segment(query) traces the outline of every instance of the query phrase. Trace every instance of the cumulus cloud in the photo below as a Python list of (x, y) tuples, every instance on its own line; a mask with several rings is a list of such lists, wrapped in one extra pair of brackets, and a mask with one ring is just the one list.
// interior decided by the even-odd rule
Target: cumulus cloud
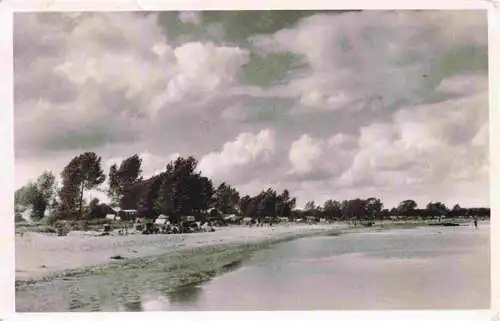
[(212, 43), (192, 42), (173, 47), (159, 25), (155, 14), (142, 15), (131, 13), (104, 13), (100, 14), (86, 14), (73, 18), (61, 14), (50, 19), (42, 15), (22, 15), (16, 18), (15, 70), (16, 92), (16, 128), (23, 127), (23, 135), (15, 136), (19, 150), (31, 151), (35, 148), (50, 148), (58, 139), (53, 123), (61, 123), (68, 136), (72, 131), (78, 140), (88, 129), (101, 132), (95, 144), (133, 139), (149, 129), (151, 120), (158, 120), (158, 111), (166, 110), (162, 117), (170, 117), (171, 113), (192, 112), (194, 106), (201, 106), (217, 92), (235, 81), (235, 76), (248, 59), (248, 52), (237, 47), (217, 46)]
[(221, 90), (234, 82), (235, 77), (242, 66), (249, 61), (249, 53), (245, 50), (233, 47), (218, 47), (212, 43), (197, 43), (186, 43), (176, 48), (173, 52), (177, 66), (174, 76), (172, 77), (164, 91), (156, 97), (152, 107), (156, 110), (161, 108), (170, 103), (179, 103), (188, 95), (192, 96), (198, 94), (203, 94), (212, 93), (217, 90)]
[(219, 152), (213, 152), (203, 156), (199, 164), (199, 168), (205, 175), (212, 176), (219, 174), (231, 172), (234, 168), (240, 168), (255, 162), (268, 162), (275, 150), (275, 135), (273, 131), (265, 129), (256, 134), (250, 133), (241, 133), (233, 140), (225, 143)]
[(199, 25), (174, 38), (171, 25), (152, 13), (16, 14), (14, 21), (15, 125), (16, 186), (50, 168), (59, 173), (71, 158), (84, 151), (92, 150), (102, 156), (104, 163), (143, 151), (145, 176), (157, 173), (177, 154), (194, 156), (200, 160), (199, 168), (216, 180), (224, 180), (249, 193), (256, 193), (265, 187), (288, 188), (301, 204), (310, 199), (320, 202), (330, 197), (338, 199), (379, 196), (390, 206), (404, 198), (413, 198), (420, 202), (435, 200), (485, 205), (488, 201), (488, 123), (487, 27), (485, 11), (365, 11), (339, 14), (312, 14), (286, 28), (267, 34), (257, 34), (263, 29), (245, 30), (248, 39), (228, 38), (235, 27), (233, 19), (223, 19), (204, 27), (198, 12), (181, 12), (177, 18), (183, 23)]
[(315, 166), (315, 162), (322, 156), (324, 142), (320, 140), (312, 139), (308, 134), (303, 134), (300, 138), (292, 143), (289, 155), (289, 159), (292, 166), (292, 172), (300, 174), (304, 174), (312, 171)]
[(339, 182), (348, 186), (361, 186), (366, 183), (383, 187), (398, 186), (402, 188), (421, 187), (428, 190), (429, 196), (433, 193), (445, 194), (459, 180), (467, 180), (481, 186), (483, 191), (487, 189), (488, 179), (488, 149), (483, 145), (487, 140), (488, 95), (484, 93), (473, 96), (467, 99), (459, 99), (436, 104), (418, 106), (396, 112), (390, 121), (361, 128), (359, 140), (359, 148), (350, 168), (341, 175)]
[[(324, 15), (316, 15), (303, 19), (296, 27), (279, 31), (271, 35), (263, 35), (255, 36), (251, 39), (255, 46), (266, 52), (293, 52), (301, 56), (310, 68), (303, 72), (303, 76), (294, 78), (286, 86), (290, 95), (298, 95), (301, 105), (297, 107), (306, 110), (317, 107), (332, 109), (350, 108), (355, 110), (360, 109), (385, 108), (392, 105), (411, 102), (416, 103), (425, 98), (419, 95), (430, 79), (438, 79), (443, 76), (435, 72), (458, 52), (473, 45), (487, 52), (487, 29), (484, 23), (485, 11), (467, 12), (466, 16), (460, 11), (446, 11), (442, 12), (426, 11), (417, 13), (410, 11), (368, 11), (361, 13), (347, 13), (340, 16)], [(484, 58), (476, 56), (473, 59)]]

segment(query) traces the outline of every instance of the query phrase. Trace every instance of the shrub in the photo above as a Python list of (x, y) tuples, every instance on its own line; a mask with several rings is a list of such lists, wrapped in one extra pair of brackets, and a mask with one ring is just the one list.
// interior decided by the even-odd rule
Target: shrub
[(92, 219), (87, 221), (88, 225), (91, 226), (100, 225), (109, 224), (112, 222), (108, 219), (104, 218), (95, 218), (97, 219)]
[(68, 223), (70, 224), (72, 230), (84, 231), (88, 231), (89, 227), (88, 221), (84, 220), (80, 220), (76, 221), (72, 221)]
[(58, 236), (66, 236), (71, 230), (70, 224), (67, 223), (69, 222), (63, 221), (58, 221), (54, 223), (54, 228), (56, 229)]
[(31, 230), (31, 231), (39, 233), (56, 233), (58, 232), (56, 228), (51, 226), (38, 226), (40, 227), (36, 227), (32, 229)]

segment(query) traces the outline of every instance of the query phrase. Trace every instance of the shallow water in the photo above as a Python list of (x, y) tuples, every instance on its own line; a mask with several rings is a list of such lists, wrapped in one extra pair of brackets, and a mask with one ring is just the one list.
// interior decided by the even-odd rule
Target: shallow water
[(164, 294), (151, 291), (142, 296), (141, 310), (282, 310), (383, 309), (477, 309), (490, 308), (490, 278), (489, 225), (482, 225), (479, 231), (473, 231), (471, 227), (433, 227), (365, 233), (355, 233), (336, 236), (307, 238), (279, 244), (257, 252), (238, 269), (220, 276), (202, 285), (186, 287), (174, 293)]

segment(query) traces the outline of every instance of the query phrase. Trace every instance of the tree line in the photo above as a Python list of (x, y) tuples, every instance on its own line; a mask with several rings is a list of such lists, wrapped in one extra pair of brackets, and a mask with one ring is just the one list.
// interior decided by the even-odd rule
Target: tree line
[(296, 198), (291, 196), (288, 190), (278, 191), (270, 187), (253, 196), (247, 195), (242, 196), (233, 186), (224, 182), (215, 187), (213, 181), (197, 170), (198, 161), (193, 157), (179, 157), (167, 164), (163, 172), (148, 178), (142, 176), (142, 160), (136, 153), (120, 163), (111, 165), (108, 174), (108, 187), (105, 191), (110, 200), (110, 204), (101, 203), (96, 197), (87, 203), (84, 197), (85, 191), (98, 189), (102, 191), (102, 185), (106, 179), (101, 158), (93, 152), (87, 152), (73, 158), (61, 172), (61, 187), (57, 186), (54, 174), (48, 171), (43, 172), (35, 182), (31, 182), (15, 191), (15, 207), (16, 219), (20, 221), (22, 212), (29, 209), (33, 220), (41, 220), (47, 211), (52, 222), (59, 220), (84, 220), (104, 217), (108, 208), (117, 206), (123, 209), (135, 209), (141, 217), (155, 218), (161, 214), (168, 215), (173, 222), (180, 220), (182, 216), (191, 215), (199, 219), (205, 219), (216, 216), (220, 218), (224, 214), (236, 214), (251, 218), (279, 217), (300, 218), (309, 217), (333, 220), (373, 220), (388, 219), (394, 217), (405, 218), (462, 217), (466, 216), (489, 217), (490, 213), (489, 208), (478, 208), (468, 209), (462, 208), (457, 204), (450, 210), (442, 202), (431, 202), (423, 209), (419, 209), (415, 200), (404, 200), (396, 207), (387, 210), (379, 198), (342, 200), (326, 200), (322, 206), (316, 205), (314, 201), (307, 202), (303, 210), (296, 209)]

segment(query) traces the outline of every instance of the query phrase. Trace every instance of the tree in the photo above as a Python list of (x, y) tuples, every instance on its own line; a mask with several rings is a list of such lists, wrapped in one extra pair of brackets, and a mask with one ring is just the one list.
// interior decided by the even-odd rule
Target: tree
[(283, 217), (290, 217), (291, 215), (292, 210), (295, 208), (296, 204), (296, 199), (294, 198), (290, 198), (290, 196), (289, 192), (286, 188), (279, 196), (278, 194), (277, 205), (277, 215)]
[(368, 219), (373, 220), (380, 217), (383, 206), (383, 205), (380, 199), (371, 197), (373, 198), (366, 199), (366, 206), (365, 204), (366, 213), (368, 217)]
[(265, 217), (276, 217), (277, 215), (277, 199), (278, 201), (277, 193), (274, 189), (270, 188), (267, 189), (267, 190), (262, 193), (262, 197), (260, 199), (260, 205), (261, 215)]
[(255, 211), (254, 206), (254, 202), (253, 198), (248, 195), (243, 196), (245, 197), (240, 198), (239, 204), (239, 209), (243, 216), (249, 217), (253, 217)]
[(306, 202), (306, 203), (304, 207), (304, 211), (314, 211), (316, 208), (315, 202), (313, 201), (310, 201)]
[(426, 209), (430, 211), (433, 215), (443, 216), (448, 214), (449, 210), (444, 203), (438, 202), (431, 202), (427, 204)]
[(351, 220), (358, 220), (366, 218), (366, 204), (366, 200), (358, 199), (354, 199), (352, 200), (344, 201), (342, 207), (342, 216), (344, 219)]
[(141, 181), (137, 183), (134, 189), (139, 197), (137, 208), (141, 215), (152, 218), (161, 213), (166, 213), (168, 212), (163, 212), (160, 206), (159, 198), (161, 192), (161, 188), (165, 178), (166, 174), (165, 172), (154, 176), (144, 181)]
[(323, 211), (325, 216), (330, 219), (334, 219), (334, 218), (338, 219), (340, 218), (342, 214), (342, 210), (341, 203), (330, 199), (330, 200), (325, 201), (324, 205), (323, 206)]
[(121, 207), (126, 209), (135, 208), (137, 205), (138, 199), (136, 194), (134, 188), (138, 181), (142, 180), (141, 173), (142, 160), (136, 153), (130, 157), (122, 161), (120, 166), (118, 169), (116, 164), (111, 165), (109, 173), (109, 186), (108, 195), (113, 202)]
[(102, 217), (100, 209), (100, 203), (99, 199), (95, 198), (93, 198), (90, 202), (88, 208), (88, 217), (93, 219), (96, 218), (100, 218)]
[(15, 194), (15, 212), (19, 214), (22, 211), (28, 208), (32, 210), (32, 218), (37, 220), (43, 218), (47, 209), (53, 201), (55, 192), (55, 176), (50, 171), (45, 171), (37, 178), (36, 183), (29, 183), (16, 191)]
[(228, 184), (222, 182), (218, 187), (215, 192), (214, 196), (214, 200), (215, 208), (222, 213), (230, 214), (234, 214), (238, 206), (240, 198), (238, 191)]
[(121, 195), (120, 190), (121, 190), (120, 186), (119, 179), (117, 172), (117, 165), (113, 163), (110, 167), (109, 174), (108, 173), (109, 181), (109, 185), (108, 192), (107, 194), (109, 198), (114, 205), (112, 206), (116, 206), (119, 204)]
[(83, 215), (83, 205), (84, 207), (83, 195), (85, 190), (90, 190), (98, 186), (104, 182), (105, 176), (101, 168), (101, 158), (92, 152), (86, 152), (72, 159), (68, 165), (64, 169), (61, 175), (63, 180), (63, 185), (59, 194), (61, 200), (61, 204), (60, 208), (64, 215), (75, 216), (81, 218)]
[(158, 196), (154, 202), (155, 211), (161, 213), (169, 215), (172, 221), (178, 221), (183, 215), (198, 215), (209, 207), (213, 191), (212, 182), (207, 178), (200, 175), (202, 174), (196, 171), (197, 161), (192, 157), (185, 158), (179, 157), (174, 162), (170, 162), (167, 166), (161, 181)]
[(413, 211), (417, 208), (417, 203), (413, 200), (405, 200), (401, 202), (400, 203), (397, 208), (397, 213), (401, 215), (406, 215)]

